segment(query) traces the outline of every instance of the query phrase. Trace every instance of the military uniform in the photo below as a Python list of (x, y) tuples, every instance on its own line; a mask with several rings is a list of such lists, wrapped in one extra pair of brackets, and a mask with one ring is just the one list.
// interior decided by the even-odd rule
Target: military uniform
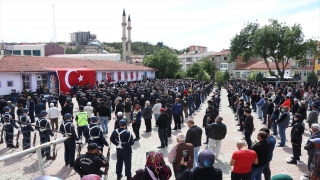
[(134, 143), (133, 137), (132, 136), (130, 132), (126, 129), (122, 128), (117, 128), (119, 129), (114, 130), (112, 134), (111, 133), (110, 141), (117, 146), (116, 153), (117, 151), (116, 175), (117, 174), (118, 177), (121, 176), (123, 164), (124, 161), (125, 167), (125, 174), (127, 177), (128, 178), (130, 177), (131, 179), (131, 171), (132, 151), (132, 146)]
[(22, 135), (23, 135), (22, 144), (23, 150), (28, 149), (30, 148), (31, 140), (31, 130), (32, 132), (34, 131), (33, 127), (29, 124), (30, 122), (30, 121), (27, 114), (23, 114), (19, 117), (19, 121), (23, 122), (21, 123), (20, 123)]
[[(39, 126), (35, 128), (39, 131), (40, 140), (40, 144), (43, 144), (47, 142), (50, 142), (50, 136), (54, 136), (53, 131), (52, 133), (50, 123), (46, 118), (42, 117), (36, 122), (36, 125)], [(48, 159), (52, 158), (50, 156), (51, 149), (50, 146), (46, 147), (41, 149), (41, 153), (43, 156), (47, 156), (47, 160)]]
[(102, 129), (96, 124), (92, 124), (94, 123), (90, 124), (89, 124), (85, 127), (84, 134), (83, 134), (86, 139), (88, 142), (88, 144), (92, 143), (96, 143), (97, 145), (102, 147), (100, 150), (103, 152), (103, 146), (110, 146), (103, 135)]
[(12, 115), (11, 117), (10, 112), (6, 112), (2, 114), (1, 121), (3, 123), (3, 127), (5, 132), (5, 141), (7, 145), (7, 147), (11, 148), (15, 148), (15, 146), (13, 145), (13, 141), (14, 129), (12, 128), (17, 128), (18, 130), (18, 127), (15, 122), (16, 121), (12, 120)]
[(291, 133), (291, 138), (293, 154), (293, 160), (300, 160), (301, 152), (302, 135), (304, 132), (304, 125), (303, 120), (298, 120), (300, 121), (295, 121), (294, 125), (292, 126)]
[(69, 119), (62, 122), (59, 129), (60, 132), (65, 132), (64, 137), (68, 137), (69, 138), (65, 141), (64, 142), (64, 147), (65, 151), (64, 158), (66, 166), (68, 166), (70, 163), (70, 167), (73, 167), (74, 162), (75, 158), (76, 141), (78, 141), (79, 140), (77, 135), (76, 135), (74, 126), (72, 122)]

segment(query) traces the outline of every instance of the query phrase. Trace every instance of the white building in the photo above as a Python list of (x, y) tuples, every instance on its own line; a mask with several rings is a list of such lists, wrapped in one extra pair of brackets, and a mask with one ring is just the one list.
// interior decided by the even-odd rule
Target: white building
[(193, 52), (189, 52), (184, 54), (178, 55), (179, 61), (180, 59), (180, 63), (182, 66), (182, 70), (186, 71), (193, 63), (197, 62), (202, 59), (208, 57), (209, 57), (216, 53), (215, 51), (211, 51), (207, 52), (203, 52), (199, 53)]
[(64, 48), (61, 47), (61, 46), (54, 44), (31, 44), (29, 45), (15, 45), (14, 44), (12, 53), (13, 55), (30, 56), (42, 56), (42, 57), (51, 55), (56, 54), (64, 54)]

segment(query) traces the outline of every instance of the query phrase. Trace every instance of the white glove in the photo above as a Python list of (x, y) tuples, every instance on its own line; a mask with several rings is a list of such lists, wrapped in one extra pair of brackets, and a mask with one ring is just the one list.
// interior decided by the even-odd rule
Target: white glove
[(21, 128), (19, 126), (18, 131), (21, 132)]
[(116, 147), (120, 149), (122, 149), (124, 148), (120, 145), (122, 144), (118, 144)]
[(77, 143), (75, 144), (82, 144), (82, 141), (80, 140), (75, 142)]
[(4, 126), (2, 125), (4, 124), (0, 123), (0, 127)]

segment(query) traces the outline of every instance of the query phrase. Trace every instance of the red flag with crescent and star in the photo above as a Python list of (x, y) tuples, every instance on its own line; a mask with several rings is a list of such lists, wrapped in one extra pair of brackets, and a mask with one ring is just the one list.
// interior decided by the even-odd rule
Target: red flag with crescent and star
[(133, 72), (130, 72), (131, 77), (132, 81), (134, 77)]
[(94, 85), (96, 81), (96, 74), (95, 70), (86, 68), (54, 68), (50, 70), (55, 70), (58, 76), (59, 80), (59, 86), (60, 91), (66, 92), (70, 92), (70, 90), (73, 86), (77, 84), (79, 86), (85, 86), (89, 84), (91, 89)]
[(108, 81), (111, 81), (111, 74), (109, 73), (107, 73), (107, 77)]

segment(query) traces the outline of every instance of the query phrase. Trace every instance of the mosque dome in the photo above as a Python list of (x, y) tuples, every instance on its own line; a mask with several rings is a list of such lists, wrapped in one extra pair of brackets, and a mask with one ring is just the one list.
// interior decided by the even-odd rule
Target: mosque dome
[(109, 52), (105, 50), (102, 50), (101, 54), (109, 54)]
[(102, 45), (97, 42), (91, 42), (86, 46), (97, 46), (102, 47), (100, 46)]

